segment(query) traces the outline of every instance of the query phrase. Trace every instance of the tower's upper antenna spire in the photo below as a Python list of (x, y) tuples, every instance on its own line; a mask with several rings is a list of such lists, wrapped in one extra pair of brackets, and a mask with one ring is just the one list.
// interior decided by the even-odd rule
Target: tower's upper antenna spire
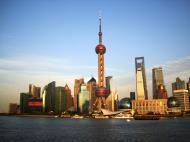
[(99, 26), (99, 41), (100, 45), (102, 42), (102, 38), (101, 25), (101, 21), (102, 17), (100, 9), (99, 11), (99, 23), (100, 21)]

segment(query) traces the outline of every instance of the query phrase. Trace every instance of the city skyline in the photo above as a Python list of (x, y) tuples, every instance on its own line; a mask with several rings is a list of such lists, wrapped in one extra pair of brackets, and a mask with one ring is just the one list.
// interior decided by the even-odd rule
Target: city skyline
[(65, 86), (66, 82), (72, 90), (72, 95), (74, 95), (74, 80), (84, 77), (86, 83), (93, 75), (97, 80), (97, 58), (94, 49), (97, 43), (98, 25), (98, 12), (100, 8), (102, 12), (103, 22), (104, 43), (108, 51), (105, 57), (105, 76), (113, 75), (114, 85), (118, 91), (120, 99), (130, 95), (130, 91), (135, 91), (135, 57), (145, 56), (145, 62), (148, 91), (148, 98), (152, 98), (152, 68), (160, 65), (163, 69), (165, 85), (171, 97), (171, 84), (178, 76), (187, 82), (190, 74), (190, 39), (190, 8), (189, 10), (190, 2), (186, 0), (178, 1), (177, 0), (171, 1), (137, 1), (133, 2), (129, 1), (121, 1), (117, 2), (111, 1), (99, 1), (93, 2), (83, 1), (77, 2), (64, 0), (55, 2), (49, 1), (0, 1), (0, 15), (1, 19), (0, 24), (0, 82), (0, 112), (6, 111), (10, 102), (19, 102), (19, 93), (28, 91), (28, 85), (31, 83), (42, 88), (51, 81), (56, 81), (57, 86)]

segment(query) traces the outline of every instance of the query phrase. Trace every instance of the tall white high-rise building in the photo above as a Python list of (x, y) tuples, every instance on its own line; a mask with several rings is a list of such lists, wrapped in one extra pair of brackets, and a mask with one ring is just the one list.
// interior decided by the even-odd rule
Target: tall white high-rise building
[(135, 57), (136, 72), (136, 88), (137, 100), (143, 100), (148, 99), (147, 83), (146, 82), (145, 66), (144, 63), (144, 57), (137, 57), (136, 59)]

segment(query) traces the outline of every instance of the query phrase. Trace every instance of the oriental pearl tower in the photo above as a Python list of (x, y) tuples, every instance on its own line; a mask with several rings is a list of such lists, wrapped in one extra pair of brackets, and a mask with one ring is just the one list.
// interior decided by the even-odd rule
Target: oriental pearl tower
[(104, 54), (106, 53), (106, 49), (104, 45), (102, 44), (102, 40), (101, 23), (101, 17), (99, 17), (99, 34), (98, 32), (99, 39), (99, 43), (96, 47), (95, 50), (98, 56), (98, 86), (95, 92), (96, 96), (96, 100), (94, 106), (95, 104), (96, 109), (100, 111), (102, 109), (100, 108), (104, 108), (106, 107), (106, 103), (105, 101), (108, 94), (108, 92), (106, 88), (104, 86), (104, 79), (105, 81), (104, 72)]

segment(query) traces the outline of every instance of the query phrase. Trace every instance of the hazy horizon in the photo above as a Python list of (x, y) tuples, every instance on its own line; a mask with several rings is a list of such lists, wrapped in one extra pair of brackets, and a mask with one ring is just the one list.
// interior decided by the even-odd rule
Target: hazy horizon
[(93, 75), (97, 80), (97, 55), (95, 52), (95, 47), (98, 43), (98, 11), (102, 10), (102, 21), (103, 43), (106, 47), (105, 62), (105, 76), (113, 76), (114, 84), (114, 88), (119, 92), (119, 98), (129, 96), (129, 92), (135, 91), (135, 57), (145, 57), (145, 64), (149, 98), (152, 98), (152, 68), (160, 66), (163, 68), (165, 85), (171, 97), (171, 84), (178, 76), (187, 82), (190, 76), (190, 0), (160, 0), (156, 1), (148, 0), (137, 0), (133, 1), (127, 0), (99, 0), (93, 1), (81, 0), (77, 1), (71, 0), (58, 0), (54, 1), (48, 0), (30, 0), (26, 1), (22, 0), (1, 0), (0, 3), (0, 89), (0, 112), (4, 112), (8, 111), (8, 103), (19, 103), (20, 92), (28, 92), (28, 87), (30, 83), (42, 88), (52, 81), (56, 81), (56, 86), (63, 86), (67, 83), (71, 89), (73, 96), (73, 91), (74, 79), (84, 78), (86, 83)]

